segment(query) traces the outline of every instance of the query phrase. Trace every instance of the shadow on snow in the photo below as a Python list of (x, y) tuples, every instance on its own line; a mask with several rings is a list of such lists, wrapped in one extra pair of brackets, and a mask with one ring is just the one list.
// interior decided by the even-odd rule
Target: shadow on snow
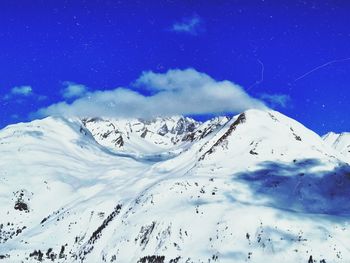
[(268, 200), (266, 204), (270, 206), (291, 211), (307, 213), (334, 215), (341, 216), (350, 215), (350, 166), (346, 164), (340, 165), (331, 171), (319, 172), (311, 171), (322, 164), (316, 159), (305, 159), (296, 161), (290, 164), (274, 162), (262, 162), (256, 171), (236, 174), (235, 179), (245, 183), (250, 187), (253, 193), (256, 198), (263, 198)]

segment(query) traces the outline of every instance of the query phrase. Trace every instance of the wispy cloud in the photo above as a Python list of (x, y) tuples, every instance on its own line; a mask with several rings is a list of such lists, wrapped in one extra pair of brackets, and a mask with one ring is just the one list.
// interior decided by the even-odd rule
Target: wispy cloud
[[(157, 116), (200, 114), (207, 114), (238, 113), (250, 108), (266, 108), (264, 102), (249, 95), (238, 85), (226, 80), (222, 81), (217, 81), (208, 75), (190, 68), (185, 70), (175, 69), (169, 70), (164, 73), (157, 73), (150, 71), (143, 72), (141, 76), (128, 88), (121, 87), (113, 90), (99, 90), (92, 92), (88, 92), (83, 96), (70, 103), (63, 101), (41, 109), (32, 116), (41, 117), (51, 115), (76, 116), (85, 117), (138, 117), (149, 118)], [(142, 95), (141, 90), (149, 90), (152, 95)]]
[(28, 96), (32, 94), (33, 92), (32, 87), (30, 86), (17, 86), (12, 88), (10, 94), (15, 95), (24, 96)]
[(78, 98), (84, 96), (88, 91), (87, 87), (83, 85), (74, 83), (75, 82), (69, 82), (67, 81), (62, 84), (65, 85), (65, 88), (61, 90), (61, 95), (62, 93), (63, 98), (68, 99), (74, 98)]
[(21, 86), (17, 86), (12, 88), (9, 93), (8, 93), (2, 98), (5, 100), (9, 100), (14, 97), (27, 97), (33, 94), (33, 90), (31, 86), (25, 85)]
[(171, 30), (171, 31), (179, 33), (183, 33), (193, 35), (197, 35), (204, 32), (205, 30), (203, 20), (197, 15), (193, 15), (195, 16), (183, 18), (181, 21), (182, 22), (176, 22), (172, 25)]
[(286, 108), (291, 99), (289, 95), (281, 94), (268, 94), (264, 93), (260, 95), (260, 98), (265, 101), (272, 107), (281, 106), (281, 107)]
[(9, 93), (7, 94), (8, 98), (12, 97), (13, 96), (25, 96), (23, 97), (29, 96), (33, 94), (33, 90), (31, 86), (16, 86), (18, 87), (13, 87)]
[(46, 96), (38, 94), (36, 94), (31, 86), (27, 85), (24, 85), (20, 86), (16, 86), (11, 89), (8, 93), (4, 95), (2, 99), (9, 102), (12, 101), (19, 103), (23, 103), (26, 99), (34, 99), (38, 101), (46, 100), (47, 98)]

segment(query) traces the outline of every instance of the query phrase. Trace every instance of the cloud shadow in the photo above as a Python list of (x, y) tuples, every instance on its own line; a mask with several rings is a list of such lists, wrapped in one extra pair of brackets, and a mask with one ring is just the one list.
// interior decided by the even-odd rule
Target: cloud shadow
[(315, 172), (315, 169), (321, 165), (321, 161), (314, 159), (296, 160), (290, 164), (275, 162), (262, 162), (257, 170), (252, 172), (243, 172), (235, 175), (235, 179), (248, 185), (257, 199), (260, 198), (266, 200), (266, 205), (289, 211), (306, 213), (345, 216), (350, 215), (350, 165), (343, 163), (331, 171)]

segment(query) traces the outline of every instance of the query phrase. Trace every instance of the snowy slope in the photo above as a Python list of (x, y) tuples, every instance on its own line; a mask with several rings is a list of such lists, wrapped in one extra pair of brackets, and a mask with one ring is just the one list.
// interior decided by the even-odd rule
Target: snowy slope
[(139, 120), (106, 120), (98, 119), (70, 120), (59, 118), (51, 118), (12, 125), (0, 131), (0, 261), (7, 262), (205, 262), (344, 262), (350, 258), (349, 199), (350, 169), (336, 150), (326, 144), (320, 137), (297, 122), (277, 112), (251, 110), (231, 118), (221, 117), (202, 123), (183, 117), (159, 118), (151, 121)]
[(339, 152), (344, 156), (345, 160), (350, 163), (350, 134), (349, 132), (345, 132), (340, 134), (336, 134), (336, 133), (331, 132), (322, 137), (326, 144), (332, 147)]

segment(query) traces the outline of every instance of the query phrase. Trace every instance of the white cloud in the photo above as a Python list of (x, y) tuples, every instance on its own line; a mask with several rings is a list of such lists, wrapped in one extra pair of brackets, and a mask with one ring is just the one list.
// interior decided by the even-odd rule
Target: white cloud
[(87, 92), (88, 90), (86, 86), (79, 84), (78, 84), (71, 82), (65, 82), (63, 83), (66, 87), (62, 90), (61, 91), (62, 97), (68, 99), (74, 98), (78, 98), (84, 96)]
[(13, 95), (26, 96), (27, 96), (31, 95), (33, 91), (31, 86), (17, 86), (12, 88), (10, 93)]
[(204, 73), (199, 72), (191, 68), (183, 70), (176, 69), (169, 70), (165, 73), (155, 73), (151, 71), (147, 71), (142, 73), (140, 77), (134, 82), (135, 86), (140, 87), (144, 87), (151, 91), (163, 91), (170, 90), (174, 91), (187, 89), (195, 87), (201, 87), (205, 85), (217, 82), (208, 75)]
[(280, 106), (284, 108), (287, 107), (287, 106), (291, 99), (289, 95), (281, 94), (268, 94), (264, 93), (262, 94), (261, 94), (260, 98), (265, 101), (273, 107)]
[(2, 98), (5, 100), (9, 100), (14, 97), (27, 97), (33, 94), (33, 90), (31, 86), (25, 85), (21, 86), (16, 86), (11, 89), (9, 93), (8, 93)]
[(202, 32), (204, 31), (204, 27), (202, 19), (197, 15), (194, 15), (194, 16), (187, 18), (183, 18), (181, 22), (177, 22), (172, 25), (171, 30), (172, 31), (180, 33), (184, 33), (193, 35), (197, 35)]
[[(112, 90), (88, 92), (82, 97), (75, 100), (71, 103), (63, 101), (41, 109), (34, 114), (35, 117), (53, 115), (88, 117), (141, 117), (146, 118), (160, 116), (198, 114), (203, 114), (238, 113), (250, 108), (266, 108), (265, 104), (260, 100), (251, 97), (239, 86), (229, 81), (216, 81), (205, 73), (201, 73), (193, 69), (184, 69), (186, 70), (173, 69), (163, 73), (145, 72), (132, 84), (133, 90), (129, 88), (117, 88)], [(139, 92), (145, 88), (150, 91), (152, 95), (145, 96)]]

